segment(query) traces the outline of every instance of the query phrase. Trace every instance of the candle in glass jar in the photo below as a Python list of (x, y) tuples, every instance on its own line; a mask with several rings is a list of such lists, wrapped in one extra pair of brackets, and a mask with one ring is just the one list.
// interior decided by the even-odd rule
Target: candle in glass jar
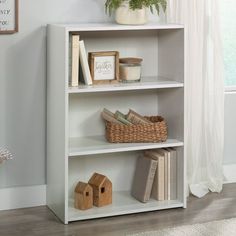
[(141, 65), (142, 59), (140, 58), (121, 58), (120, 61), (120, 80), (123, 82), (128, 82), (126, 83), (132, 82), (136, 82), (140, 81), (141, 77)]

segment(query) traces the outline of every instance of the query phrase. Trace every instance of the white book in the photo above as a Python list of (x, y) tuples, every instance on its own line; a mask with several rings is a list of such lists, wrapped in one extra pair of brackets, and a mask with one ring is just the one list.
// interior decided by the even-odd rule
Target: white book
[(164, 156), (164, 183), (165, 187), (164, 192), (165, 200), (170, 200), (170, 163), (169, 165), (170, 161), (170, 154), (167, 150), (163, 149), (157, 149), (157, 152), (160, 154)]
[(69, 70), (70, 71), (69, 76), (69, 86), (76, 87), (79, 85), (79, 42), (80, 36), (75, 34), (71, 34), (73, 35), (70, 35), (70, 52), (69, 59), (70, 63)]
[(79, 49), (80, 54), (80, 58), (81, 66), (83, 74), (83, 78), (86, 85), (91, 85), (93, 84), (92, 81), (91, 75), (88, 62), (87, 54), (85, 48), (84, 42), (83, 40), (79, 42), (80, 51)]
[(167, 148), (167, 149), (170, 153), (170, 184), (170, 200), (176, 200), (177, 198), (177, 166), (177, 151), (175, 149), (171, 148)]

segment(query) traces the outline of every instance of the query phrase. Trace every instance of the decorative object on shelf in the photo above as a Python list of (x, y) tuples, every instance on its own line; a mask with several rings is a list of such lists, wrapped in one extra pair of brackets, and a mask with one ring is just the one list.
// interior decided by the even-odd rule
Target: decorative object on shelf
[(13, 155), (8, 150), (4, 148), (0, 148), (0, 163), (4, 162), (2, 161), (13, 159)]
[(105, 176), (98, 173), (94, 173), (92, 177), (90, 178), (89, 183), (92, 186), (93, 190), (93, 205), (97, 206), (98, 207), (106, 206), (107, 205), (112, 204), (112, 182)]
[(120, 68), (119, 66), (120, 72), (120, 81), (127, 83), (134, 82), (139, 82), (141, 78), (141, 62), (144, 60), (140, 58), (120, 58), (119, 63), (120, 61)]
[(0, 34), (12, 34), (18, 32), (18, 4), (19, 6), (18, 0), (0, 0)]
[(114, 10), (115, 12), (115, 19), (118, 24), (134, 25), (138, 25), (145, 24), (148, 22), (148, 15), (147, 8), (148, 10), (148, 7), (153, 14), (155, 9), (156, 11), (159, 16), (160, 10), (161, 7), (165, 12), (167, 5), (167, 0), (107, 0), (105, 4), (105, 7), (107, 14), (108, 12), (110, 16)]
[(89, 55), (89, 63), (92, 79), (94, 84), (96, 84), (119, 83), (119, 52), (115, 51), (109, 51), (105, 52), (90, 52)]
[(113, 143), (143, 143), (147, 142), (151, 143), (160, 142), (165, 142), (167, 139), (167, 125), (163, 117), (159, 116), (153, 116), (149, 117), (143, 117), (146, 119), (150, 121), (151, 121), (151, 123), (135, 124), (130, 125), (118, 124), (112, 122), (106, 121), (105, 122), (106, 129), (105, 131), (105, 135), (108, 142)]
[(76, 209), (85, 210), (89, 209), (93, 207), (93, 189), (88, 183), (80, 182), (79, 182), (76, 187), (74, 193), (75, 200), (74, 202), (74, 206)]

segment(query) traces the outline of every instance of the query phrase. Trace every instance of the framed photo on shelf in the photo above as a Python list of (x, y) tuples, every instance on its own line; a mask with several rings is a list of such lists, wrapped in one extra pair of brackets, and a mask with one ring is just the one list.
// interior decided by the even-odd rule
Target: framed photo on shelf
[(19, 4), (18, 0), (0, 0), (0, 34), (12, 34), (18, 32), (18, 9)]
[(104, 52), (90, 52), (89, 55), (89, 64), (91, 75), (93, 82), (93, 84), (101, 84), (118, 83), (119, 81), (119, 52), (115, 51), (108, 51)]

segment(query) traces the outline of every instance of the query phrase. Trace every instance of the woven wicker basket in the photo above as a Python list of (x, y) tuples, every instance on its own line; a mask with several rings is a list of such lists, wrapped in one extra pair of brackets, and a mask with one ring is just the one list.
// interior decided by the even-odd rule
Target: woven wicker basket
[(127, 125), (122, 125), (109, 122), (106, 121), (106, 138), (108, 142), (113, 143), (141, 143), (148, 142), (152, 143), (161, 142), (165, 142), (167, 139), (167, 125), (163, 117), (157, 116), (154, 116), (150, 117), (144, 117), (153, 122), (152, 124)]

